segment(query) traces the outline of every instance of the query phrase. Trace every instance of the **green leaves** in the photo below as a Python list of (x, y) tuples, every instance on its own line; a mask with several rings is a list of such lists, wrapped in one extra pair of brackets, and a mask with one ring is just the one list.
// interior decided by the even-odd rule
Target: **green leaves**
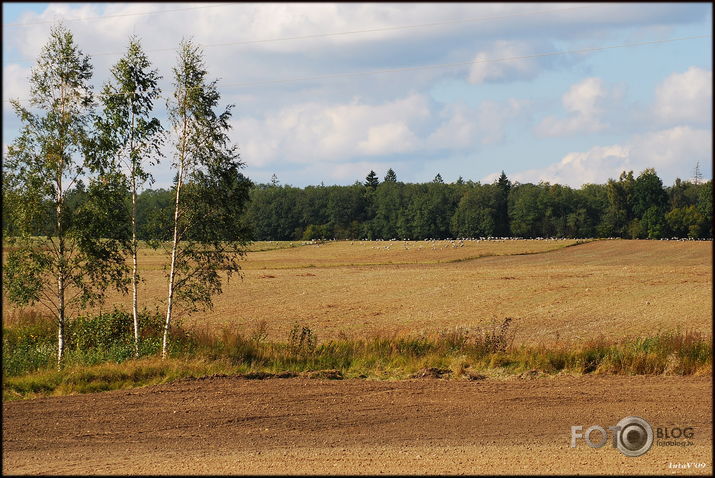
[(81, 264), (82, 278), (76, 280), (76, 285), (82, 292), (79, 298), (83, 305), (101, 302), (105, 291), (111, 287), (126, 294), (128, 281), (128, 268), (125, 257), (130, 247), (131, 232), (129, 228), (130, 222), (127, 209), (124, 205), (127, 191), (126, 180), (121, 174), (114, 173), (104, 175), (91, 181), (85, 199), (75, 212), (75, 227), (72, 232), (72, 237), (77, 243), (77, 259)]
[[(174, 187), (175, 194), (172, 254), (172, 268), (169, 272), (169, 297), (179, 302), (189, 311), (212, 306), (212, 296), (222, 292), (223, 272), (228, 279), (233, 273), (240, 271), (240, 262), (249, 232), (242, 218), (252, 183), (238, 171), (243, 165), (238, 158), (237, 147), (231, 143), (229, 135), (232, 104), (222, 110), (216, 110), (220, 97), (215, 81), (208, 82), (201, 51), (190, 41), (181, 41), (177, 66), (173, 69), (175, 90), (172, 101), (168, 105), (172, 129), (178, 134), (173, 138), (174, 152), (174, 167), (178, 171)], [(168, 331), (172, 310), (169, 306), (166, 326)]]
[(365, 186), (370, 187), (373, 191), (379, 185), (379, 181), (377, 175), (372, 169), (369, 174), (366, 177)]
[(93, 165), (95, 169), (109, 168), (118, 169), (124, 166), (128, 177), (139, 185), (152, 179), (145, 166), (158, 163), (165, 133), (159, 120), (152, 116), (155, 101), (160, 97), (158, 70), (151, 68), (151, 63), (143, 51), (138, 38), (132, 37), (129, 42), (127, 52), (111, 69), (111, 80), (104, 85), (101, 97), (103, 107), (102, 115), (95, 118), (95, 126), (97, 130), (93, 159)]
[(19, 305), (31, 305), (41, 300), (45, 284), (46, 276), (50, 273), (53, 265), (52, 255), (38, 246), (38, 241), (33, 241), (30, 237), (23, 240), (12, 240), (7, 249), (7, 260), (3, 268), (3, 284), (9, 302)]
[[(32, 72), (30, 81), (32, 112), (15, 102), (13, 106), (22, 124), (20, 134), (9, 147), (3, 174), (4, 197), (10, 199), (11, 207), (3, 212), (14, 235), (3, 279), (9, 301), (16, 304), (42, 303), (53, 315), (59, 324), (59, 363), (64, 342), (62, 336), (65, 321), (70, 309), (77, 309), (101, 301), (110, 286), (125, 288), (126, 266), (124, 256), (126, 236), (122, 214), (126, 186), (106, 162), (107, 155), (95, 154), (100, 141), (93, 137), (93, 121), (92, 68), (89, 58), (78, 49), (70, 32), (61, 25), (53, 28)], [(84, 189), (82, 178), (89, 173), (98, 171), (104, 175), (99, 178), (90, 178), (89, 190)], [(42, 237), (32, 237), (39, 232)]]
[(499, 191), (498, 189), (491, 185), (484, 185), (474, 188), (470, 188), (464, 193), (452, 218), (451, 225), (452, 234), (456, 237), (486, 237), (495, 235), (496, 213)]
[(397, 178), (396, 174), (392, 168), (389, 168), (387, 172), (385, 177), (384, 178), (384, 182), (390, 182), (395, 183), (397, 182)]
[(651, 207), (656, 208), (658, 214), (662, 217), (668, 201), (668, 197), (666, 192), (663, 188), (662, 181), (657, 175), (654, 169), (648, 168), (638, 176), (633, 184), (633, 212), (636, 218), (642, 218)]
[(32, 104), (45, 110), (54, 111), (60, 111), (64, 114), (78, 114), (90, 107), (93, 100), (90, 81), (93, 72), (89, 57), (79, 50), (70, 31), (60, 24), (51, 28), (49, 42), (44, 46), (35, 66), (32, 70), (30, 85), (31, 100)]

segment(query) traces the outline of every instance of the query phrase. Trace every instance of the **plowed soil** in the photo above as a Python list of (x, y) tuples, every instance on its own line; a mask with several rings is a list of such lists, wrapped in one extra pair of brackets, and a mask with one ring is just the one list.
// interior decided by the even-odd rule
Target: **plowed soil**
[[(562, 377), (549, 378), (467, 381), (429, 379), (400, 381), (282, 379), (250, 380), (228, 377), (186, 381), (134, 390), (3, 403), (3, 473), (56, 474), (284, 474), (428, 473), (467, 474), (567, 474), (578, 473), (601, 474), (711, 474), (712, 392), (711, 377)], [(580, 441), (575, 449), (570, 447), (570, 426), (612, 425), (630, 415), (642, 416), (654, 427), (694, 427), (693, 446), (661, 446), (656, 443), (643, 457), (628, 458), (608, 444), (597, 450)]]

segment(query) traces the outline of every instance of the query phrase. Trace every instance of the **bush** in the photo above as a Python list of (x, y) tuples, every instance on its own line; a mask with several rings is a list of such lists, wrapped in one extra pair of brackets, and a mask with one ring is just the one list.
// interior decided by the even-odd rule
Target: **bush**
[(315, 350), (317, 343), (317, 338), (313, 332), (309, 327), (303, 326), (302, 327), (297, 324), (291, 328), (289, 336), (288, 348), (291, 354), (301, 356), (312, 355)]
[[(134, 346), (133, 317), (131, 313), (115, 309), (111, 312), (101, 314), (94, 316), (81, 316), (67, 321), (65, 333), (65, 348), (63, 360), (65, 365), (93, 365), (109, 362), (120, 363), (132, 358), (134, 354)], [(29, 313), (8, 321), (8, 327), (3, 328), (3, 373), (9, 376), (15, 376), (54, 366), (57, 358), (57, 335), (56, 324), (51, 318)], [(140, 356), (155, 355), (160, 350), (163, 331), (163, 316), (158, 312), (151, 313), (144, 311), (139, 316), (140, 331), (139, 350)], [(174, 352), (191, 349), (193, 338), (177, 325), (172, 330), (171, 350)]]

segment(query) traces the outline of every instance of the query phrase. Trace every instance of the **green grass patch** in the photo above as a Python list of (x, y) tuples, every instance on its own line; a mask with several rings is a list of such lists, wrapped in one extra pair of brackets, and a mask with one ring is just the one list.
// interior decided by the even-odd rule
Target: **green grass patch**
[(186, 330), (179, 325), (172, 330), (170, 357), (164, 361), (159, 358), (162, 317), (158, 312), (142, 314), (140, 358), (133, 358), (133, 322), (130, 314), (116, 310), (96, 317), (81, 317), (69, 322), (66, 355), (62, 370), (56, 368), (56, 339), (54, 327), (47, 319), (34, 315), (10, 321), (3, 330), (3, 396), (7, 400), (123, 389), (169, 382), (177, 379), (222, 374), (252, 374), (253, 378), (288, 372), (296, 374), (332, 370), (347, 378), (404, 379), (435, 369), (442, 376), (458, 379), (483, 375), (497, 377), (537, 372), (543, 374), (692, 375), (712, 373), (712, 337), (693, 331), (662, 332), (649, 337), (627, 338), (617, 341), (600, 338), (577, 344), (558, 343), (514, 346), (513, 320), (508, 318), (485, 327), (458, 327), (433, 334), (412, 336), (396, 335), (354, 339), (343, 338), (320, 343), (313, 329), (296, 324), (284, 343), (266, 341), (266, 322), (259, 323), (248, 334), (228, 327), (212, 333)]

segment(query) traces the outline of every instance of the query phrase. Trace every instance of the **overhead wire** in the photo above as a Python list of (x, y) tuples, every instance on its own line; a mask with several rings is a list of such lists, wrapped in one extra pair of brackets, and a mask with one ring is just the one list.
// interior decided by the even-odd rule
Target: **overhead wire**
[[(696, 39), (711, 38), (713, 35), (697, 35), (694, 36), (620, 44), (607, 46), (586, 48), (571, 50), (565, 50), (526, 55), (497, 58), (491, 58), (460, 62), (425, 65), (358, 72), (338, 73), (322, 75), (274, 80), (267, 80), (252, 82), (245, 82), (229, 83), (220, 85), (224, 88), (235, 88), (260, 86), (296, 82), (337, 78), (344, 78), (377, 74), (445, 68), (451, 68), (470, 65), (530, 59), (551, 56), (570, 54), (579, 54), (621, 48), (658, 44)], [(131, 93), (117, 92), (109, 96), (123, 96)], [(169, 99), (169, 97), (160, 97), (164, 99)], [(2, 100), (9, 103), (9, 100)]]
[(229, 5), (235, 5), (235, 3), (221, 3), (217, 4), (204, 5), (193, 7), (186, 7), (174, 9), (167, 9), (148, 12), (143, 12), (120, 14), (106, 15), (94, 17), (76, 18), (57, 18), (52, 20), (29, 22), (19, 22), (3, 24), (3, 28), (8, 27), (16, 27), (37, 25), (54, 23), (59, 20), (64, 22), (89, 21), (101, 20), (121, 17), (136, 16), (150, 15), (201, 9), (217, 7)]
[(460, 62), (416, 66), (366, 71), (362, 72), (339, 73), (333, 74), (275, 80), (226, 84), (222, 85), (225, 87), (236, 87), (257, 86), (302, 81), (347, 77), (387, 73), (456, 67), (477, 64), (519, 60), (567, 54), (578, 54), (612, 49), (680, 41), (693, 39), (706, 38), (711, 38), (711, 35), (699, 35), (687, 37), (621, 44), (601, 47), (596, 47), (573, 50), (566, 50), (511, 57), (484, 59)]
[[(477, 64), (522, 60), (543, 57), (570, 54), (578, 54), (612, 49), (679, 41), (702, 38), (710, 38), (711, 34), (642, 42), (636, 42), (600, 47), (585, 48), (574, 50), (565, 50), (510, 57), (481, 59), (459, 62), (424, 65), (357, 72), (336, 73), (312, 76), (281, 79), (231, 83), (222, 85), (222, 87), (248, 87), (337, 78), (345, 78), (378, 74), (446, 68), (452, 68)], [(258, 40), (250, 40), (212, 44), (197, 44), (203, 48), (218, 46), (244, 45), (260, 43), (299, 40), (356, 34), (440, 26), (523, 16), (556, 13), (585, 8), (591, 8), (598, 5), (582, 5), (562, 9), (535, 11), (504, 15), (419, 24), (348, 31)], [(210, 5), (203, 5), (198, 7), (129, 14), (113, 15), (116, 16), (144, 15), (202, 8), (230, 5), (225, 3)], [(174, 51), (175, 47), (170, 49), (160, 49), (144, 50), (147, 52)], [(89, 55), (93, 56), (108, 55), (117, 53), (102, 53)], [(112, 95), (115, 96), (128, 94), (119, 92)], [(113, 16), (97, 17), (97, 19), (108, 18)], [(78, 21), (86, 19), (74, 19)]]
[[(605, 5), (586, 5), (557, 9), (525, 12), (503, 15), (436, 22), (420, 24), (373, 28), (367, 29), (313, 34), (296, 36), (253, 40), (242, 40), (229, 42), (215, 43), (197, 43), (203, 48), (208, 48), (228, 46), (236, 46), (278, 42), (323, 38), (341, 36), (370, 33), (375, 33), (404, 30), (409, 29), (428, 28), (469, 23), (473, 23), (526, 16), (549, 14), (588, 8), (611, 6), (607, 4)], [(155, 52), (175, 51), (175, 48), (162, 48), (160, 49), (147, 49), (146, 53)], [(118, 55), (124, 54), (122, 52), (104, 52), (100, 53), (92, 53), (93, 56)]]

